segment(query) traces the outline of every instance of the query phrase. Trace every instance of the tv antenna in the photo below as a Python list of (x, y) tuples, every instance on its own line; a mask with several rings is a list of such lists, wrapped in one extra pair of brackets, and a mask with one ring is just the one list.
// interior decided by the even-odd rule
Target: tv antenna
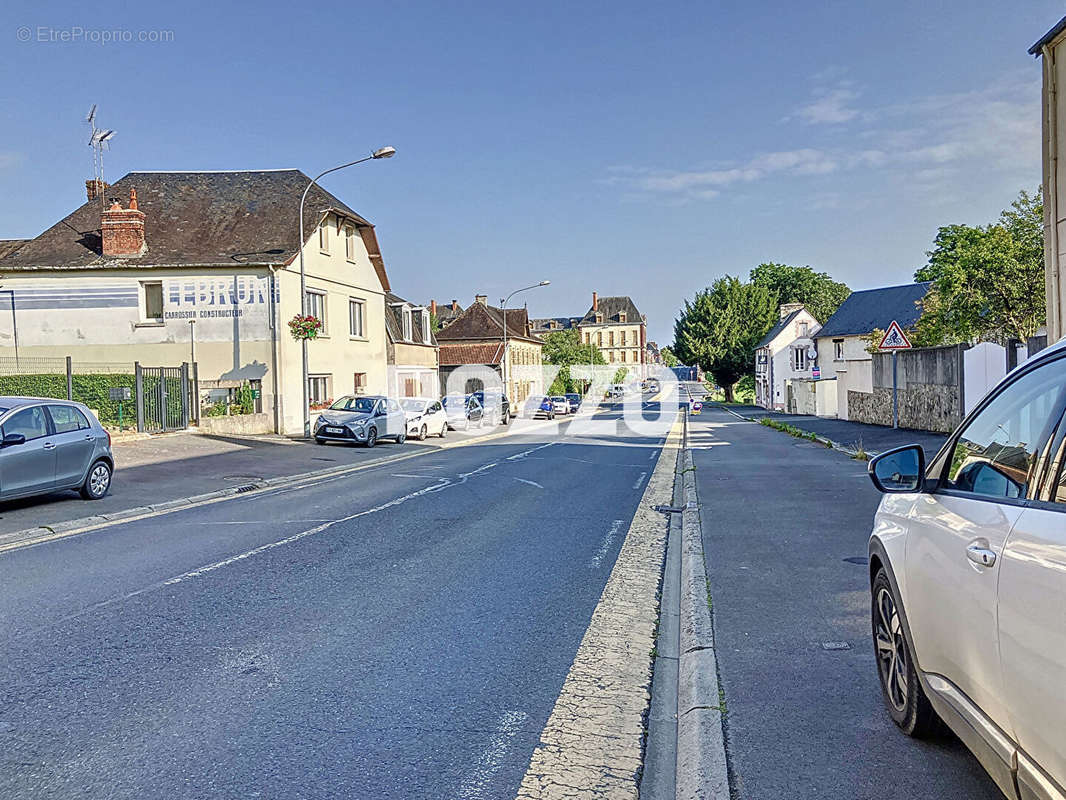
[(88, 144), (93, 150), (93, 178), (97, 183), (98, 190), (102, 205), (105, 201), (103, 189), (106, 184), (104, 183), (103, 152), (109, 148), (109, 142), (116, 132), (112, 129), (101, 129), (97, 127), (95, 121), (97, 108), (97, 104), (93, 104), (86, 118), (91, 130), (91, 134)]

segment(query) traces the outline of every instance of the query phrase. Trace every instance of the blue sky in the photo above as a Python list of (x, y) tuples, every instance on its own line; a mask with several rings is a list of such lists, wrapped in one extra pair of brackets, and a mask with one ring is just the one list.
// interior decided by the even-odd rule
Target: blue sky
[[(1023, 188), (1040, 184), (1040, 66), (1025, 50), (1066, 12), (1053, 0), (922, 2), (763, 2), (652, 4), (623, 2), (282, 4), (266, 0), (257, 4), (8, 2), (0, 12), (3, 124), (0, 156), (0, 238), (35, 236), (81, 203), (91, 162), (83, 116), (94, 101), (102, 124), (118, 131), (105, 165), (109, 179), (139, 169), (221, 169), (298, 167), (311, 174), (390, 143), (398, 157), (329, 176), (323, 184), (375, 223), (394, 290), (412, 300), (494, 298), (545, 278), (553, 284), (525, 295), (535, 316), (581, 314), (593, 292), (631, 295), (648, 318), (650, 337), (666, 344), (681, 301), (723, 274), (743, 275), (763, 260), (812, 265), (859, 289), (909, 281), (940, 224), (989, 222)], [(75, 31), (169, 31), (157, 42), (40, 41)]]

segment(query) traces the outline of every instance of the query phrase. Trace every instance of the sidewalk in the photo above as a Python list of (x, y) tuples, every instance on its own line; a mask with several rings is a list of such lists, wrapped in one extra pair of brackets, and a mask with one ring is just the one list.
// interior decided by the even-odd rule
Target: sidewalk
[(899, 429), (863, 423), (804, 415), (795, 415), (767, 410), (761, 407), (748, 405), (726, 405), (712, 402), (712, 405), (753, 421), (765, 418), (777, 420), (828, 439), (841, 446), (852, 449), (862, 449), (871, 455), (886, 451), (894, 447), (915, 443), (922, 445), (929, 460), (937, 452), (947, 439), (946, 435), (932, 432), (903, 429)]

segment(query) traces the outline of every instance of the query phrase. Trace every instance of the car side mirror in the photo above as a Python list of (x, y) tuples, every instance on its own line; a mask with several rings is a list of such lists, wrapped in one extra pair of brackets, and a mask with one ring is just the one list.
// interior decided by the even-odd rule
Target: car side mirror
[(914, 444), (892, 449), (873, 458), (868, 465), (868, 473), (875, 487), (883, 493), (911, 493), (920, 491), (925, 479), (925, 455), (922, 446)]
[(12, 446), (21, 445), (26, 442), (25, 435), (20, 433), (9, 433), (4, 436), (2, 442), (0, 442), (0, 447), (5, 448)]

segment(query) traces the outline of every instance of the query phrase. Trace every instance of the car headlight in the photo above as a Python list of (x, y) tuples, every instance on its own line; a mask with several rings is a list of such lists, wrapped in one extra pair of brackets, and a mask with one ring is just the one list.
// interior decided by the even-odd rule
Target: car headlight
[(356, 420), (348, 423), (348, 427), (353, 430), (358, 430), (362, 428), (364, 424), (363, 420)]
[(320, 415), (316, 420), (314, 426), (316, 430), (320, 427), (325, 424), (325, 419)]

